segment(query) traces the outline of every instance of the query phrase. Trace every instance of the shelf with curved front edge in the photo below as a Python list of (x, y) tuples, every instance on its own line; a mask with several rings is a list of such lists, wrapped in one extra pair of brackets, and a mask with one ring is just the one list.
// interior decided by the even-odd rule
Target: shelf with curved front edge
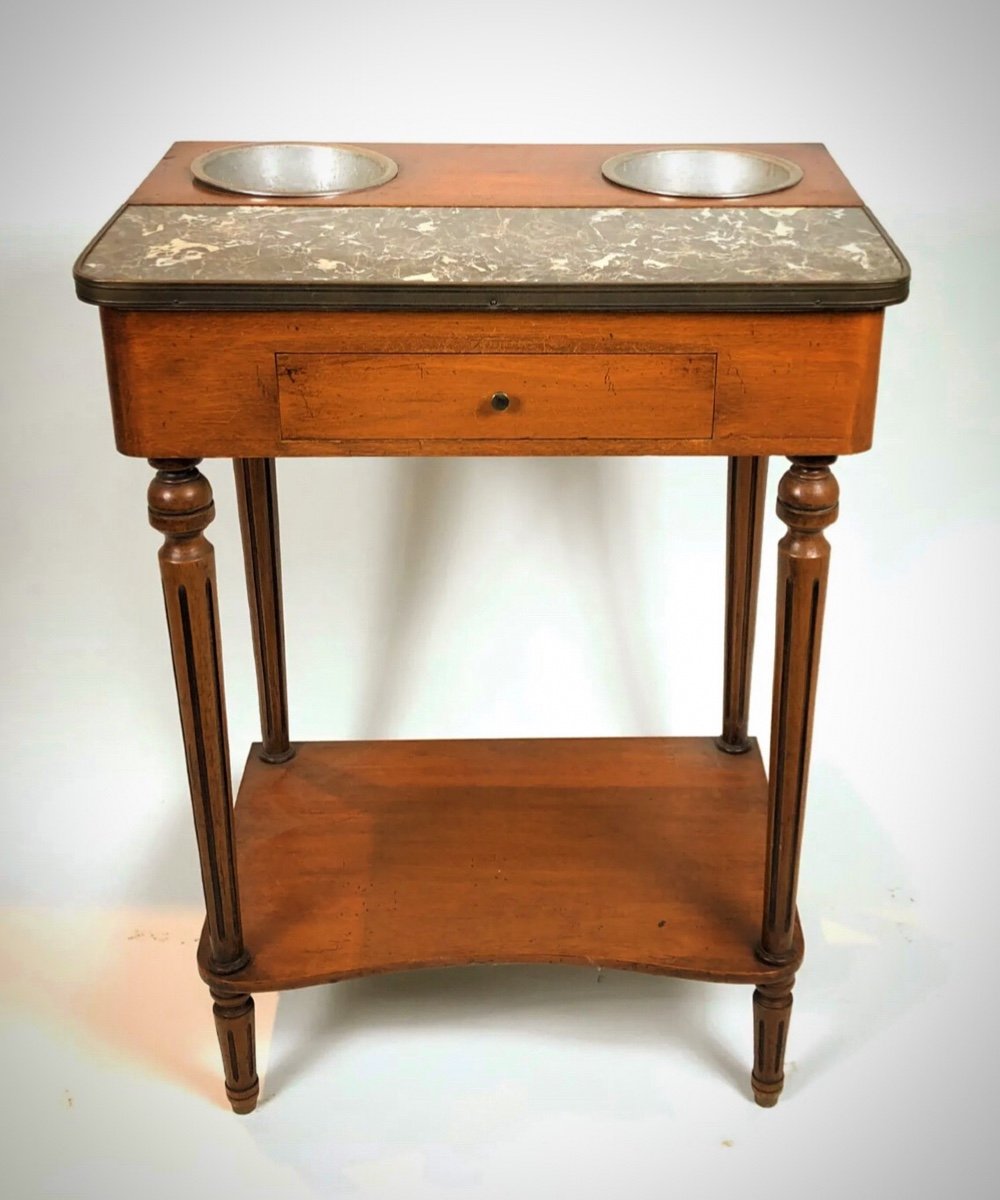
[(207, 940), (198, 949), (202, 978), (227, 993), (278, 990), (403, 969), (493, 963), (566, 963), (737, 983), (760, 983), (787, 976), (796, 963), (773, 968), (755, 956), (762, 912), (768, 787), (757, 743), (741, 756), (721, 752), (711, 738), (609, 738), (605, 739), (418, 741), (302, 743), (287, 764), (265, 764), (252, 748), (236, 805), (235, 824), (244, 934), (252, 961), (237, 974), (216, 977), (207, 967)]

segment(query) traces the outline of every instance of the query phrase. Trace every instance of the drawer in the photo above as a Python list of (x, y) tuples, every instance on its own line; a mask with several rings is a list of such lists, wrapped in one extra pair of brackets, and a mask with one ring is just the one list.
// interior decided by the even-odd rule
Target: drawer
[(512, 354), (280, 353), (275, 354), (281, 434), (283, 440), (584, 439), (710, 439), (713, 432), (717, 356), (712, 353), (529, 353)]

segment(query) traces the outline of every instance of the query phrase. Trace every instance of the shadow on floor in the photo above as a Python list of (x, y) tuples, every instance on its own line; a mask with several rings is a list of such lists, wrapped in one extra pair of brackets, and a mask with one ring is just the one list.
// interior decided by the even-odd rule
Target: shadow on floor
[[(741, 1063), (711, 1032), (707, 1009), (711, 985), (637, 973), (562, 966), (513, 965), (425, 970), (344, 981), (334, 986), (284, 993), (279, 1003), (265, 1097), (276, 1095), (313, 1067), (333, 1045), (360, 1033), (405, 1029), (408, 1033), (480, 1027), (494, 1035), (529, 1033), (533, 1036), (569, 1038), (640, 1047), (664, 1039), (683, 1048), (735, 1087), (749, 1093), (749, 1060)], [(746, 989), (748, 1043), (750, 1038), (750, 988)]]

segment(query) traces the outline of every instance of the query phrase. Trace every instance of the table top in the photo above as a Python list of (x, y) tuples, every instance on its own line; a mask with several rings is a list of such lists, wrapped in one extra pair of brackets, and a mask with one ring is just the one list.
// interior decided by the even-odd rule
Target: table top
[(143, 309), (500, 309), (749, 311), (877, 308), (906, 299), (910, 268), (822, 146), (753, 146), (801, 164), (805, 178), (793, 188), (763, 196), (726, 200), (659, 197), (618, 187), (600, 176), (601, 162), (623, 146), (371, 146), (397, 160), (400, 174), (384, 186), (339, 196), (296, 200), (238, 197), (200, 185), (189, 173), (192, 159), (215, 143), (178, 143), (78, 259), (74, 274), (81, 299), (111, 307)]

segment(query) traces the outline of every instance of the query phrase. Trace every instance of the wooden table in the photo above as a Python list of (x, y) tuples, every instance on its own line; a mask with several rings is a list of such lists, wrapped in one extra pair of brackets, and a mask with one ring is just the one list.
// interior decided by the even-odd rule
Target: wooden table
[[(804, 954), (795, 893), (829, 552), (824, 531), (839, 513), (834, 458), (870, 447), (884, 307), (906, 298), (909, 269), (822, 146), (764, 146), (804, 166), (803, 182), (780, 194), (732, 201), (670, 200), (618, 188), (600, 177), (600, 162), (623, 146), (377, 146), (400, 164), (397, 178), (378, 189), (314, 201), (247, 201), (194, 184), (187, 166), (205, 144), (176, 144), (83, 254), (75, 267), (78, 295), (100, 305), (118, 450), (150, 459), (149, 520), (164, 537), (160, 561), (207, 912), (198, 965), (212, 993), (229, 1099), (238, 1113), (256, 1106), (253, 994), (414, 967), (503, 962), (577, 963), (755, 985), (753, 1090), (759, 1105), (774, 1105), (780, 1092), (794, 975)], [(356, 455), (727, 455), (729, 462), (723, 729), (719, 737), (292, 743), (288, 723), (275, 458)], [(213, 490), (197, 464), (208, 456), (234, 460), (259, 687), (262, 740), (251, 748), (234, 813), (213, 550), (204, 533), (214, 515)], [(776, 507), (788, 530), (779, 545), (770, 769), (748, 731), (748, 706), (768, 456), (789, 456)]]

